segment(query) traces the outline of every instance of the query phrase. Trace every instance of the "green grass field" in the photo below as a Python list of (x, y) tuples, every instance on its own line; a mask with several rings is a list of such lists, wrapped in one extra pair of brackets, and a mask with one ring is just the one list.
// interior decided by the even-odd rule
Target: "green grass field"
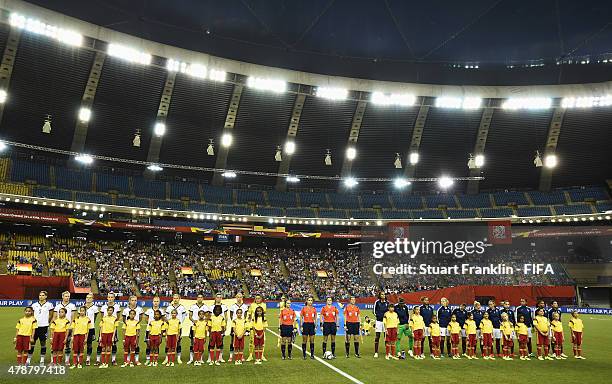
[[(608, 383), (612, 374), (612, 317), (583, 315), (585, 326), (584, 354), (588, 359), (581, 361), (570, 358), (564, 361), (493, 361), (478, 360), (474, 361), (445, 359), (438, 361), (428, 359), (420, 361), (412, 360), (387, 361), (383, 358), (373, 359), (373, 336), (364, 337), (361, 359), (345, 358), (343, 339), (339, 339), (337, 345), (337, 359), (329, 361), (330, 365), (344, 372), (363, 383), (404, 383), (415, 380), (421, 383), (454, 383), (465, 380), (474, 381), (476, 376), (482, 378), (482, 383), (527, 383), (531, 382), (586, 383)], [(259, 366), (247, 363), (241, 366), (230, 365), (193, 367), (185, 364), (174, 367), (141, 367), (127, 368), (113, 367), (103, 370), (93, 366), (78, 370), (70, 370), (65, 376), (43, 377), (14, 377), (7, 373), (8, 367), (16, 362), (16, 356), (12, 342), (15, 322), (22, 314), (22, 310), (17, 308), (1, 308), (0, 313), (0, 383), (9, 383), (33, 380), (63, 383), (84, 383), (154, 382), (188, 383), (206, 380), (217, 383), (274, 383), (283, 380), (290, 383), (349, 383), (354, 382), (317, 360), (302, 360), (300, 351), (294, 348), (294, 360), (281, 360), (276, 337), (268, 332), (266, 336), (266, 355), (269, 361)], [(270, 310), (268, 318), (272, 330), (277, 331), (277, 310)], [(184, 340), (183, 347), (183, 361), (187, 362), (189, 348), (188, 339)], [(566, 342), (565, 351), (571, 357), (571, 345)], [(321, 346), (317, 336), (316, 351), (320, 355)], [(38, 362), (38, 346), (32, 361)], [(122, 352), (119, 344), (118, 360), (122, 361)], [(229, 339), (227, 337), (225, 359), (227, 354)], [(144, 360), (144, 343), (141, 339), (141, 344)], [(384, 356), (384, 345), (380, 346)]]

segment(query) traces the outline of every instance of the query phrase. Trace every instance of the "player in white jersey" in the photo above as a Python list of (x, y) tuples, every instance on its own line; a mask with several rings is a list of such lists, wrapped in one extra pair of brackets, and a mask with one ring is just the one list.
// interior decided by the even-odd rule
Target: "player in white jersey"
[[(118, 322), (121, 322), (121, 318), (120, 305), (115, 302), (115, 295), (112, 291), (107, 294), (107, 302), (101, 306), (100, 311), (103, 315), (108, 313), (108, 308), (111, 307), (113, 308), (113, 314), (117, 319)], [(117, 365), (116, 360), (117, 346), (118, 336), (116, 331), (113, 340), (113, 344), (111, 349), (112, 353), (112, 365)], [(96, 365), (100, 364), (99, 363), (102, 350), (99, 342), (97, 349)]]
[[(229, 317), (232, 322), (236, 317), (236, 313), (238, 309), (241, 309), (243, 314), (247, 313), (249, 306), (243, 302), (243, 294), (239, 292), (235, 295), (236, 302), (230, 306), (229, 311)], [(228, 361), (232, 363), (234, 352), (234, 329), (232, 324), (230, 336), (230, 355)]]
[(95, 327), (97, 314), (100, 312), (100, 308), (94, 304), (93, 299), (94, 297), (92, 293), (87, 294), (84, 307), (86, 308), (86, 316), (89, 318), (90, 322), (87, 339), (87, 343), (86, 364), (88, 367), (91, 363), (91, 356), (93, 349), (93, 342), (95, 339)]
[[(130, 311), (133, 310), (135, 311), (135, 318), (140, 324), (142, 315), (143, 315), (143, 311), (142, 307), (138, 306), (137, 300), (137, 296), (133, 295), (129, 296), (128, 306), (122, 311), (122, 315), (124, 319), (128, 319)], [(137, 366), (141, 365), (139, 361), (140, 357), (140, 353), (139, 340), (137, 340), (135, 350), (134, 349), (135, 355), (135, 365)]]
[[(59, 316), (59, 312), (60, 308), (64, 308), (66, 311), (66, 319), (72, 322), (73, 313), (77, 310), (76, 306), (72, 303), (70, 303), (70, 292), (64, 291), (62, 294), (62, 301), (55, 306), (54, 310), (53, 321)], [(67, 343), (65, 349), (65, 360), (67, 367), (69, 364), (71, 353), (71, 347), (70, 343)], [(68, 328), (67, 333), (67, 340), (71, 339), (72, 335), (72, 330)]]
[[(155, 311), (159, 310), (163, 314), (165, 313), (161, 306), (161, 302), (159, 296), (154, 296), (152, 302), (152, 308), (148, 308), (144, 314), (145, 315), (148, 327), (154, 319)], [(147, 361), (149, 361), (150, 357), (149, 336), (149, 331), (145, 332), (146, 354)]]
[(33, 342), (29, 351), (26, 364), (30, 364), (35, 345), (38, 340), (40, 340), (41, 347), (40, 360), (40, 366), (44, 365), (46, 353), (46, 343), (49, 325), (53, 315), (54, 308), (53, 304), (47, 301), (47, 291), (42, 290), (39, 294), (38, 301), (32, 304), (32, 307), (37, 324), (37, 327), (34, 334)]
[[(195, 324), (199, 319), (199, 311), (207, 312), (211, 310), (208, 307), (204, 302), (204, 297), (201, 293), (197, 295), (196, 303), (192, 304), (189, 310), (190, 317), (191, 321)], [(193, 361), (194, 351), (193, 353), (194, 341), (194, 333), (192, 328), (189, 333), (190, 343), (190, 358), (187, 364), (191, 364)]]
[[(187, 311), (185, 307), (180, 303), (180, 295), (175, 293), (171, 302), (166, 309), (165, 314), (166, 312), (166, 318), (169, 319), (173, 316), (171, 316), (173, 310), (177, 310), (177, 317), (182, 324), (187, 315)], [(182, 331), (178, 336), (177, 348), (176, 349), (177, 363), (182, 365), (181, 354), (182, 350), (181, 345)], [(168, 361), (164, 360), (164, 364)], [(166, 353), (167, 355), (167, 348)]]

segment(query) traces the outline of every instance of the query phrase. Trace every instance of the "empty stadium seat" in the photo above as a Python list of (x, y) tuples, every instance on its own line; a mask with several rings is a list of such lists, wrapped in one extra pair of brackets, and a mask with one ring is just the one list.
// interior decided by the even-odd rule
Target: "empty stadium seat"
[(328, 195), (330, 202), (332, 208), (341, 209), (358, 209), (360, 208), (359, 204), (358, 195), (349, 193), (343, 194), (345, 193), (329, 193)]
[(411, 213), (410, 211), (404, 210), (383, 210), (381, 213), (383, 219), (408, 219), (412, 218)]
[(473, 218), (477, 217), (477, 213), (475, 209), (451, 209), (447, 210), (447, 216), (452, 219)]
[(297, 207), (297, 200), (296, 193), (292, 192), (281, 192), (272, 190), (267, 192), (268, 197), (268, 201), (271, 206), (278, 207)]
[(12, 163), (11, 176), (11, 180), (18, 182), (34, 181), (38, 184), (45, 185), (50, 185), (50, 176), (49, 167), (47, 164), (39, 163), (35, 163), (19, 160), (13, 160)]
[(534, 205), (547, 205), (562, 204), (566, 204), (567, 202), (563, 192), (559, 191), (544, 192), (536, 191), (532, 191), (528, 193)]
[(348, 218), (348, 217), (345, 210), (337, 209), (319, 209), (319, 217), (322, 218), (335, 218), (344, 219)]
[(184, 182), (174, 181), (170, 183), (170, 198), (179, 200), (182, 198), (188, 198), (193, 201), (199, 201), (200, 199), (198, 184), (190, 182)]
[(604, 188), (598, 187), (586, 187), (580, 188), (567, 190), (572, 202), (582, 202), (588, 199), (596, 201), (609, 200), (610, 198)]
[(284, 216), (284, 214), (282, 208), (274, 207), (258, 207), (256, 210), (256, 214), (260, 215), (261, 216)]
[(321, 207), (329, 207), (326, 197), (325, 193), (319, 192), (302, 192), (299, 194), (302, 207), (309, 207), (315, 205)]
[(161, 209), (180, 210), (185, 210), (185, 208), (182, 202), (174, 200), (175, 201), (165, 200), (153, 200), (152, 203), (152, 207), (155, 208)]
[(265, 203), (264, 196), (262, 191), (252, 190), (247, 190), (238, 189), (236, 192), (236, 200), (238, 204), (246, 204), (250, 203), (259, 204), (263, 205)]
[(76, 201), (92, 203), (101, 204), (108, 204), (108, 205), (112, 204), (112, 199), (109, 195), (100, 193), (77, 192), (76, 193)]
[(458, 198), (460, 205), (464, 208), (482, 208), (491, 207), (491, 203), (490, 199), (489, 194), (478, 194), (474, 195), (459, 195)]
[(87, 170), (72, 170), (67, 168), (61, 167), (56, 167), (55, 172), (56, 186), (59, 188), (72, 190), (85, 191), (90, 192), (92, 189), (92, 173)]
[(394, 205), (397, 209), (421, 209), (424, 207), (422, 198), (419, 196), (403, 194), (393, 194), (391, 197), (393, 201)]
[(597, 211), (600, 212), (612, 211), (612, 201), (606, 201), (604, 202), (598, 202), (596, 205)]
[(481, 208), (480, 211), (481, 217), (485, 218), (496, 217), (511, 217), (513, 214), (513, 210), (510, 208), (505, 208), (499, 207), (501, 208)]
[(554, 209), (557, 214), (561, 215), (586, 214), (593, 213), (589, 204), (574, 204), (572, 205), (564, 205), (554, 206)]
[(218, 213), (220, 212), (220, 208), (217, 204), (213, 204), (189, 203), (191, 204), (188, 204), (188, 210), (192, 211), (208, 213)]
[(96, 192), (104, 192), (115, 191), (118, 193), (128, 195), (130, 194), (129, 187), (129, 177), (122, 175), (116, 175), (101, 173), (96, 173)]
[(53, 189), (44, 187), (34, 187), (33, 190), (33, 196), (39, 197), (43, 197), (53, 199), (65, 200), (72, 201), (73, 199), (72, 195), (72, 191), (64, 190)]
[(425, 196), (426, 206), (430, 208), (437, 208), (442, 205), (453, 208), (457, 206), (454, 197), (454, 195), (450, 194), (438, 194), (436, 195), (431, 195)]
[(146, 208), (150, 208), (150, 202), (148, 199), (138, 198), (134, 198), (120, 197), (118, 198), (117, 199), (116, 204), (122, 206), (139, 207)]
[(203, 195), (204, 201), (208, 203), (223, 204), (233, 204), (232, 191), (231, 189), (227, 188), (216, 187), (207, 185), (203, 185)]
[(443, 219), (444, 217), (443, 211), (442, 211), (438, 209), (427, 209), (423, 210), (413, 210), (411, 213), (413, 218), (416, 219), (420, 218), (425, 219)]
[(381, 208), (390, 208), (391, 206), (388, 194), (373, 194), (367, 193), (362, 195), (361, 194), (361, 199), (363, 207), (366, 208), (380, 207)]
[(356, 210), (350, 211), (349, 216), (355, 219), (379, 219), (378, 215), (376, 211), (371, 209), (364, 209), (362, 210)]
[(518, 216), (523, 216), (521, 217), (530, 216), (551, 216), (552, 214), (550, 207), (546, 206), (534, 206), (532, 207), (519, 207), (517, 210)]
[(498, 192), (493, 194), (493, 197), (497, 206), (506, 206), (511, 203), (518, 205), (527, 205), (529, 204), (525, 195), (523, 192), (510, 191), (506, 192)]
[(221, 205), (221, 212), (224, 214), (247, 215), (251, 215), (251, 208), (244, 206), (223, 205), (222, 207)]
[(133, 180), (134, 195), (138, 197), (144, 197), (158, 199), (166, 199), (166, 183), (161, 181), (146, 179), (142, 177), (134, 177)]
[(296, 217), (300, 217), (315, 218), (316, 216), (314, 209), (310, 208), (286, 208), (286, 214), (287, 216)]

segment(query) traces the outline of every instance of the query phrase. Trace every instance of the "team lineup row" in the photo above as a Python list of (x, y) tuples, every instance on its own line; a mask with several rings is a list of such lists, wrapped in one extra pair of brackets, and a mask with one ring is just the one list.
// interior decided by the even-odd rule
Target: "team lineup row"
[[(93, 295), (88, 295), (84, 305), (78, 309), (70, 300), (70, 292), (64, 292), (60, 303), (54, 306), (48, 301), (46, 291), (41, 291), (38, 302), (25, 309), (25, 315), (17, 322), (15, 340), (18, 365), (30, 364), (36, 342), (41, 344), (40, 364), (45, 365), (47, 332), (51, 332), (52, 364), (69, 364), (72, 351), (72, 368), (80, 368), (91, 363), (94, 341), (98, 342), (94, 363), (102, 368), (117, 364), (116, 358), (119, 329), (123, 329), (123, 367), (140, 365), (140, 328), (145, 323), (146, 366), (155, 366), (159, 364), (160, 345), (165, 337), (165, 366), (181, 363), (181, 338), (190, 338), (190, 358), (187, 364), (201, 365), (205, 356), (205, 346), (208, 342), (208, 365), (218, 365), (223, 361), (224, 338), (227, 330), (231, 339), (229, 361), (239, 365), (244, 362), (245, 338), (249, 343), (247, 362), (255, 358), (255, 365), (264, 362), (265, 331), (269, 327), (266, 318), (266, 304), (260, 295), (248, 306), (243, 300), (242, 294), (236, 294), (235, 303), (228, 308), (219, 294), (212, 305), (205, 304), (203, 296), (199, 294), (196, 301), (188, 310), (180, 303), (180, 295), (174, 295), (171, 303), (163, 309), (159, 297), (153, 298), (153, 306), (145, 311), (138, 305), (136, 296), (131, 296), (128, 305), (122, 311), (112, 292), (108, 294), (106, 303), (99, 308), (93, 302)], [(445, 341), (450, 358), (460, 359), (459, 344), (468, 359), (477, 359), (476, 350), (478, 344), (484, 359), (495, 359), (493, 341), (504, 360), (511, 360), (514, 353), (514, 341), (518, 340), (520, 360), (530, 360), (532, 329), (537, 332), (538, 360), (554, 359), (548, 354), (551, 350), (555, 359), (566, 359), (563, 349), (564, 335), (560, 311), (555, 301), (547, 312), (542, 301), (534, 311), (522, 300), (521, 306), (511, 311), (506, 300), (499, 309), (492, 300), (485, 311), (477, 301), (472, 311), (467, 312), (465, 304), (451, 311), (448, 301), (443, 298), (436, 314), (426, 297), (422, 299), (422, 305), (409, 308), (400, 297), (398, 304), (391, 304), (382, 291), (374, 306), (375, 326), (374, 358), (378, 357), (380, 337), (384, 335), (387, 360), (405, 359), (405, 352), (400, 349), (402, 337), (407, 337), (409, 354), (416, 359), (423, 359), (425, 339), (428, 343), (432, 359), (440, 359), (444, 354)], [(313, 299), (309, 298), (298, 314), (291, 307), (291, 300), (281, 300), (279, 320), (281, 359), (292, 359), (292, 347), (298, 333), (302, 335), (302, 355), (306, 360), (308, 343), (311, 359), (315, 359), (314, 344), (317, 322), (323, 334), (322, 350), (324, 359), (335, 359), (336, 333), (340, 325), (339, 306), (344, 312), (345, 350), (348, 359), (351, 340), (354, 345), (355, 356), (360, 358), (359, 349), (362, 336), (369, 334), (373, 323), (367, 315), (362, 323), (360, 310), (352, 296), (349, 303), (335, 305), (330, 297), (319, 312), (313, 305)], [(583, 359), (581, 346), (584, 326), (577, 313), (573, 312), (569, 323), (574, 354), (577, 359)], [(96, 323), (99, 327), (98, 338), (95, 329)]]

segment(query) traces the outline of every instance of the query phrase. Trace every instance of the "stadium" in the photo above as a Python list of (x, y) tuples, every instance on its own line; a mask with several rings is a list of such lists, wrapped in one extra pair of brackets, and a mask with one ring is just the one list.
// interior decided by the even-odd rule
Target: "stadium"
[(599, 383), (609, 381), (612, 310), (612, 104), (611, 3), (588, 1), (507, 2), (495, 1), (414, 3), (395, 0), (237, 1), (3, 0), (0, 4), (0, 382), (82, 382), (105, 383), (160, 380), (219, 382), (398, 383), (412, 379), (450, 384), (464, 379), (515, 384), (535, 380)]

